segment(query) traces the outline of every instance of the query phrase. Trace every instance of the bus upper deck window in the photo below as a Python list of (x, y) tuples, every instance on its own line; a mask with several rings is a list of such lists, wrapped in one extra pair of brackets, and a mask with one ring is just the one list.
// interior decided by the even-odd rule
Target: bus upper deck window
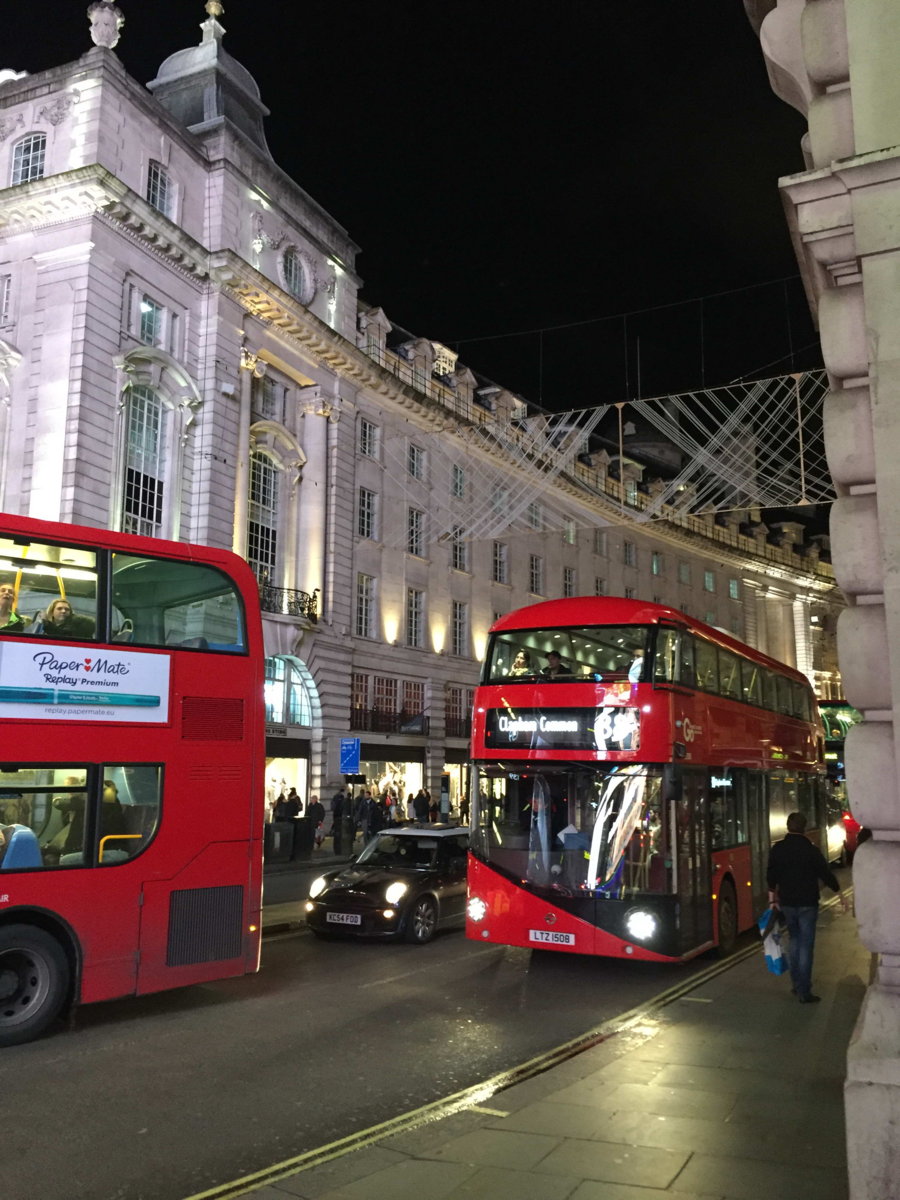
[(3, 607), (0, 623), (8, 631), (62, 639), (92, 639), (95, 635), (97, 620), (97, 583), (96, 556), (93, 551), (74, 547), (24, 541), (0, 536), (0, 583), (7, 598), (12, 590), (11, 602)]
[(177, 647), (224, 652), (244, 652), (246, 645), (242, 604), (236, 588), (229, 578), (214, 567), (180, 560), (134, 557), (118, 553), (113, 555), (112, 604), (122, 639), (136, 644)]

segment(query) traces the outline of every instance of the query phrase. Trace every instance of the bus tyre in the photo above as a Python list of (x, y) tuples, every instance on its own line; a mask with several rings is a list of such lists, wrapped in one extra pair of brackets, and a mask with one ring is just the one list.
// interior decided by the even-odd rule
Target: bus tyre
[(40, 928), (23, 924), (0, 925), (0, 1046), (16, 1045), (37, 1038), (59, 1016), (68, 993), (70, 970), (65, 951), (55, 938)]
[(728, 957), (734, 950), (737, 939), (737, 908), (735, 891), (732, 882), (725, 880), (721, 886), (718, 904), (718, 943), (717, 950), (719, 957)]
[(425, 944), (433, 938), (437, 924), (437, 910), (434, 900), (427, 896), (422, 896), (415, 901), (409, 913), (406, 935), (409, 941), (419, 944)]

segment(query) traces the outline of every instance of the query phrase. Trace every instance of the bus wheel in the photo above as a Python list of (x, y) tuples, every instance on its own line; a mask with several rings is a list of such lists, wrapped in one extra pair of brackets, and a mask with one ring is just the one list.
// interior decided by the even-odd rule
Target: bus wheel
[(409, 914), (407, 929), (407, 939), (412, 942), (423, 944), (429, 942), (434, 935), (437, 923), (437, 911), (434, 900), (427, 896), (423, 896), (416, 900)]
[(40, 928), (23, 924), (0, 926), (0, 1046), (16, 1045), (37, 1038), (60, 1014), (68, 991), (70, 971), (65, 953), (57, 940)]
[(718, 908), (718, 945), (717, 949), (719, 957), (726, 957), (734, 951), (737, 938), (737, 908), (735, 891), (731, 881), (724, 881), (720, 889)]

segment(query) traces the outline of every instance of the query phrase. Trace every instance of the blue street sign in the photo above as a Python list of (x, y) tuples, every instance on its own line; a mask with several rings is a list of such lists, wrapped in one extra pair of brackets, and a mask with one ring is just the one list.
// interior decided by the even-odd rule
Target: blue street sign
[(342, 738), (340, 742), (340, 773), (346, 775), (359, 775), (361, 738)]

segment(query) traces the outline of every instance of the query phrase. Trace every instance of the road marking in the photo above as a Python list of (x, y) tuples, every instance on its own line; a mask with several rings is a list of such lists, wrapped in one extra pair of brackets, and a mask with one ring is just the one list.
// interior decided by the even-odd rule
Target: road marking
[[(480, 1083), (361, 1131), (278, 1163), (259, 1171), (189, 1197), (184, 1200), (233, 1200), (252, 1191), (372, 1145), (387, 1137), (411, 1131), (461, 1111), (474, 1111), (495, 1115), (495, 1111), (484, 1106), (497, 1093), (536, 1076), (625, 1031), (642, 1032), (638, 1027), (656, 1012), (681, 999), (744, 960), (760, 953), (760, 941), (753, 941), (747, 947), (713, 964), (699, 973), (580, 1036), (511, 1069), (497, 1074)], [(822, 904), (822, 908), (831, 908), (839, 902), (837, 897)], [(496, 1112), (499, 1117), (508, 1114)]]

